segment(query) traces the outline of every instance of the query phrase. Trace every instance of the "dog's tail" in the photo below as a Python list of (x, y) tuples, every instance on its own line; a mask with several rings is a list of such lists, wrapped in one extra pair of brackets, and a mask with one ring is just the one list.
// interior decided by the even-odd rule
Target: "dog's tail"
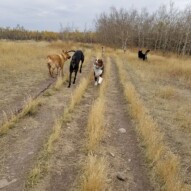
[(67, 53), (72, 52), (77, 52), (74, 50), (71, 50), (67, 51)]
[(145, 55), (147, 55), (150, 51), (150, 49), (148, 49), (147, 51), (146, 49)]

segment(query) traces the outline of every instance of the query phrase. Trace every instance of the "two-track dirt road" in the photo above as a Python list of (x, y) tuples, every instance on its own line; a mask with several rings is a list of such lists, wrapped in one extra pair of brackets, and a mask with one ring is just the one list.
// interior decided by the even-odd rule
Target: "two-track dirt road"
[[(139, 140), (136, 134), (134, 124), (129, 114), (128, 104), (125, 101), (122, 88), (119, 82), (119, 78), (114, 59), (104, 59), (110, 61), (104, 64), (111, 64), (110, 69), (107, 88), (105, 96), (106, 100), (105, 105), (106, 109), (104, 114), (105, 124), (105, 136), (101, 142), (102, 154), (107, 158), (108, 166), (108, 190), (119, 191), (150, 191), (154, 190), (150, 182), (149, 173), (149, 169), (145, 161), (144, 154), (140, 146)], [(43, 104), (39, 107), (38, 112), (33, 116), (29, 116), (25, 117), (18, 122), (15, 128), (9, 130), (9, 133), (0, 138), (0, 191), (20, 191), (25, 190), (25, 185), (27, 180), (28, 174), (34, 166), (39, 154), (52, 131), (55, 119), (59, 117), (64, 111), (71, 99), (71, 94), (77, 86), (76, 85), (69, 89), (64, 85), (60, 91), (56, 91), (53, 95), (47, 96), (46, 93), (43, 97)], [(86, 137), (86, 129), (89, 113), (94, 100), (99, 96), (99, 87), (95, 86), (92, 78), (79, 104), (74, 109), (71, 115), (71, 120), (62, 124), (62, 128), (58, 140), (54, 144), (53, 154), (47, 159), (49, 164), (48, 172), (44, 174), (42, 179), (30, 190), (41, 191), (61, 191), (80, 190), (80, 181), (83, 174), (82, 165), (87, 155), (85, 147)], [(90, 70), (92, 70), (91, 62), (89, 60), (89, 64), (84, 69), (82, 75), (78, 75), (77, 80), (79, 85), (81, 77), (86, 77)], [(124, 180), (119, 181), (120, 177)]]

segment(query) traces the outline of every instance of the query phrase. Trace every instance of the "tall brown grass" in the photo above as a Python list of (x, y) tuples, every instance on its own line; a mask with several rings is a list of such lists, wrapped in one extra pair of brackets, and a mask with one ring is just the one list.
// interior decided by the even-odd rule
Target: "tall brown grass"
[(174, 191), (183, 191), (187, 190), (181, 175), (180, 168), (180, 160), (170, 149), (165, 142), (163, 137), (163, 133), (159, 130), (158, 125), (154, 120), (145, 106), (131, 81), (132, 80), (128, 77), (128, 73), (125, 70), (121, 60), (117, 59), (116, 63), (118, 68), (120, 79), (122, 85), (124, 90), (124, 94), (127, 100), (130, 104), (131, 114), (137, 123), (137, 130), (146, 146), (146, 155), (153, 167), (153, 173), (155, 180), (161, 183), (161, 190)]
[(82, 190), (85, 191), (102, 191), (106, 190), (108, 186), (106, 181), (107, 173), (107, 168), (108, 168), (106, 159), (103, 157), (99, 157), (95, 155), (89, 154), (87, 158), (87, 160), (84, 166), (85, 166), (83, 179)]

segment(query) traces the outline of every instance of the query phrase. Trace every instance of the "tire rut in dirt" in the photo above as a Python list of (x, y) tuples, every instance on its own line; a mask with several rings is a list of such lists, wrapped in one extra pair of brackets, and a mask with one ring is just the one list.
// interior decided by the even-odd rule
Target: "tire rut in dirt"
[(68, 122), (63, 125), (61, 134), (59, 139), (55, 147), (53, 156), (50, 161), (50, 172), (46, 177), (37, 187), (34, 191), (63, 191), (78, 190), (79, 183), (78, 183), (81, 170), (82, 166), (81, 162), (85, 155), (84, 149), (85, 133), (85, 129), (87, 125), (87, 120), (89, 111), (91, 108), (92, 103), (97, 95), (97, 86), (96, 88), (91, 84), (90, 84), (82, 100), (79, 105), (75, 109), (75, 110), (72, 114), (72, 118), (71, 122)]
[(64, 102), (58, 105), (58, 100), (64, 99), (63, 98), (62, 92), (60, 92), (56, 95), (52, 96), (48, 98), (45, 98), (46, 104), (39, 108), (38, 114), (35, 116), (28, 116), (24, 118), (17, 123), (15, 128), (11, 130), (7, 136), (3, 137), (0, 141), (0, 148), (4, 148), (4, 152), (1, 152), (0, 161), (4, 159), (4, 167), (2, 170), (2, 177), (0, 174), (0, 179), (6, 178), (6, 179), (11, 181), (13, 179), (17, 180), (15, 183), (11, 184), (4, 189), (7, 191), (18, 190), (18, 191), (22, 190), (24, 182), (23, 179), (23, 175), (25, 178), (27, 172), (31, 166), (36, 153), (40, 150), (44, 142), (50, 133), (54, 123), (54, 119), (58, 117), (60, 112), (62, 112), (64, 106)]
[(139, 143), (132, 120), (128, 113), (128, 107), (127, 103), (124, 98), (122, 88), (119, 82), (119, 78), (117, 73), (117, 69), (112, 59), (110, 79), (108, 91), (106, 95), (107, 99), (106, 102), (106, 121), (107, 131), (108, 135), (106, 135), (105, 144), (104, 142), (103, 146), (108, 155), (108, 160), (110, 164), (110, 174), (111, 184), (112, 190), (117, 190), (124, 191), (128, 190), (135, 191), (152, 191), (154, 190), (151, 185), (148, 174), (148, 171), (143, 153), (139, 145)]
[(23, 190), (24, 185), (27, 174), (32, 167), (34, 162), (38, 156), (38, 152), (42, 149), (43, 145), (52, 131), (55, 119), (56, 119), (62, 115), (65, 107), (68, 103), (71, 96), (71, 92), (73, 92), (77, 85), (80, 81), (80, 78), (88, 73), (90, 69), (86, 66), (84, 69), (84, 74), (80, 77), (78, 76), (77, 84), (69, 89), (67, 85), (61, 90), (57, 92), (53, 95), (48, 97), (46, 96), (43, 97), (44, 103), (39, 109), (36, 115), (32, 116), (27, 116), (19, 121), (16, 125), (16, 127), (8, 132), (8, 134), (0, 139), (0, 165), (0, 182), (0, 186), (1, 190), (6, 191), (19, 191)]

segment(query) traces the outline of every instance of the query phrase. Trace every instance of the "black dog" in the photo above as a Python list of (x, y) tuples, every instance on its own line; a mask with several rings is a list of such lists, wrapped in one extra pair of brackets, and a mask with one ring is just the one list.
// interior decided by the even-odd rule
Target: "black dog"
[(69, 73), (70, 71), (69, 79), (69, 83), (68, 87), (69, 89), (71, 85), (71, 81), (72, 73), (75, 72), (75, 76), (74, 79), (73, 84), (75, 84), (75, 82), (77, 74), (79, 68), (79, 64), (81, 60), (80, 73), (82, 72), (82, 65), (84, 61), (84, 55), (82, 51), (80, 50), (75, 50), (77, 51), (72, 50), (67, 52), (74, 52), (74, 56), (73, 54), (70, 64)]
[(142, 50), (139, 50), (138, 53), (138, 58), (145, 60), (147, 60), (147, 56), (148, 52), (150, 52), (149, 48), (145, 53), (142, 53)]

